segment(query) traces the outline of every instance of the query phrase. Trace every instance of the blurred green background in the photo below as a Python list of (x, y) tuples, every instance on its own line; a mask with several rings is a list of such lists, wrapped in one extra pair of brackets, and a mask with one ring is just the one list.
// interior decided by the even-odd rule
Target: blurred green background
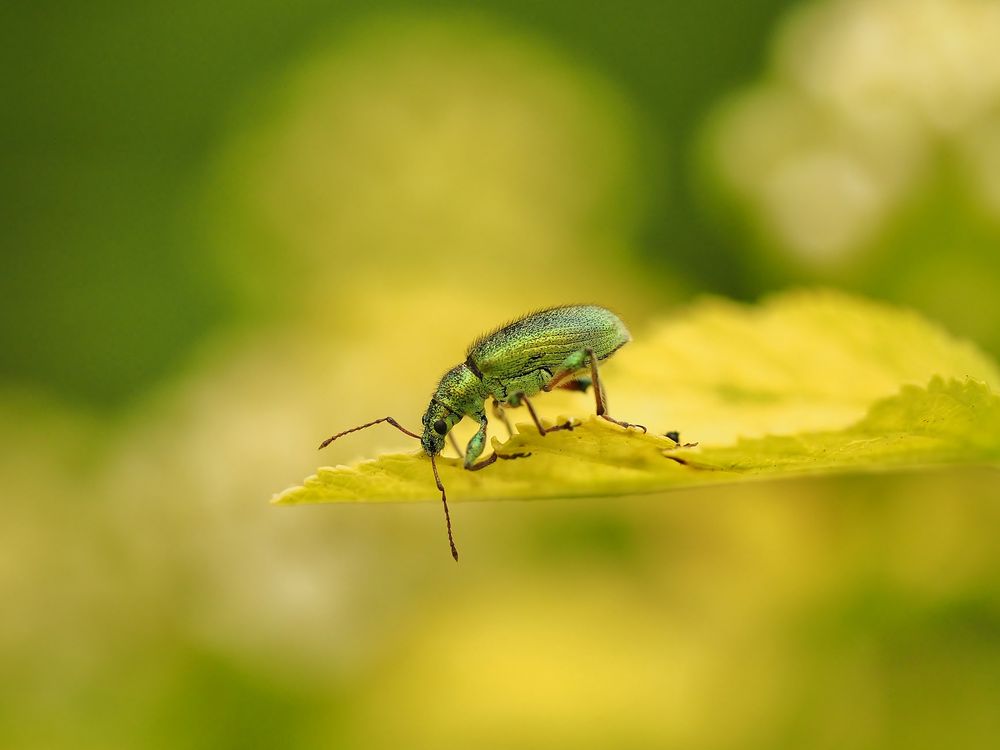
[(995, 547), (1000, 483), (994, 473), (965, 471), (765, 484), (626, 499), (457, 506), (464, 559), (457, 569), (442, 546), (438, 506), (270, 508), (268, 496), (328, 463), (411, 446), (400, 435), (370, 430), (319, 459), (313, 446), (331, 431), (390, 413), (414, 425), (437, 378), (481, 331), (535, 306), (592, 299), (620, 310), (634, 332), (705, 292), (749, 300), (795, 284), (828, 284), (914, 307), (1000, 355), (1000, 7), (994, 0), (851, 0), (601, 4), (550, 2), (477, 3), (254, 1), (239, 4), (9, 3), (0, 8), (3, 164), (0, 174), (0, 441), (5, 494), (0, 510), (0, 746), (5, 748), (174, 747), (503, 748), (991, 747), (1000, 729), (1000, 556)]

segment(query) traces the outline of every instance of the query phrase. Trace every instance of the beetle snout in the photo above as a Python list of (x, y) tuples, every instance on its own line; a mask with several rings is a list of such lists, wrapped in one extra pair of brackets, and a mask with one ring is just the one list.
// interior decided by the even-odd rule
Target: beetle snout
[(424, 433), (421, 439), (421, 444), (425, 452), (429, 455), (436, 455), (443, 449), (445, 438), (427, 429)]

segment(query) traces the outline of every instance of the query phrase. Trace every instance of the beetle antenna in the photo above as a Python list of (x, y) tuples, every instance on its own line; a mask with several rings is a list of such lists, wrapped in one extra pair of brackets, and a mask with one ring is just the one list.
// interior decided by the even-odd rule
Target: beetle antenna
[(433, 472), (437, 488), (440, 490), (446, 521), (448, 539), (452, 556), (457, 563), (459, 556), (457, 548), (454, 542), (450, 517), (445, 489), (440, 479), (436, 466), (435, 457), (431, 453), (430, 458)]
[(387, 422), (405, 434), (416, 439), (420, 439), (420, 436), (404, 428), (393, 417), (385, 417), (344, 431), (336, 434), (323, 441), (320, 445), (319, 450), (324, 448), (337, 439), (343, 436), (375, 425), (383, 422)]

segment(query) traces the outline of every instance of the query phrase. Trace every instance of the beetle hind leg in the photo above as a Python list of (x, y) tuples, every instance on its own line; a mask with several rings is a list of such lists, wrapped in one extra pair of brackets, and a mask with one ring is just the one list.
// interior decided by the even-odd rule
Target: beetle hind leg
[(591, 372), (591, 376), (594, 388), (596, 415), (606, 420), (627, 429), (634, 427), (642, 430), (643, 433), (647, 432), (647, 428), (643, 425), (625, 422), (611, 417), (607, 412), (607, 400), (603, 385), (600, 380), (598, 371), (597, 360), (593, 349), (587, 348), (586, 353)]

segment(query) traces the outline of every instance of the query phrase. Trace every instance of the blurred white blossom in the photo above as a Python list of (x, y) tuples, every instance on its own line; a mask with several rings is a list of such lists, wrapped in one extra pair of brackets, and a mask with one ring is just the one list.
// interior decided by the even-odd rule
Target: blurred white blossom
[(776, 41), (772, 69), (764, 80), (722, 107), (709, 133), (710, 155), (725, 184), (747, 203), (757, 228), (807, 265), (827, 267), (848, 261), (873, 239), (922, 183), (932, 159), (942, 153), (955, 155), (966, 164), (972, 192), (1000, 219), (1000, 178), (996, 178), (1000, 134), (1000, 4), (989, 0), (829, 0), (805, 6), (791, 17)]

